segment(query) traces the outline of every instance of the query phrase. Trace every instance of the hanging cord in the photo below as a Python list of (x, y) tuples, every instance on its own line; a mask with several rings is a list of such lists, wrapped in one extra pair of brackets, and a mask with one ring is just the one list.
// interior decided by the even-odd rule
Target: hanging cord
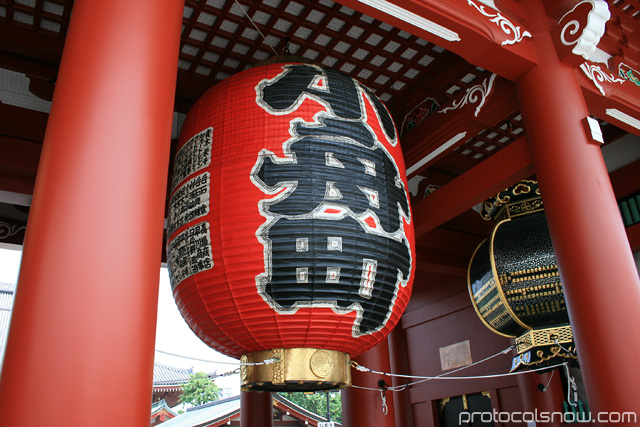
[[(526, 371), (514, 372), (501, 374), (485, 375), (462, 377), (453, 377), (448, 375), (480, 364), (511, 351), (516, 346), (512, 346), (504, 350), (486, 358), (469, 365), (432, 377), (386, 373), (387, 372), (375, 371), (361, 365), (354, 361), (351, 362), (351, 366), (361, 372), (367, 372), (394, 377), (409, 378), (420, 379), (420, 380), (402, 385), (389, 387), (386, 389), (393, 391), (401, 391), (410, 386), (428, 381), (439, 379), (444, 380), (457, 380), (478, 379), (497, 378), (510, 376), (527, 374), (533, 372), (558, 368), (563, 366), (567, 368), (567, 362), (546, 367), (539, 368)], [(369, 390), (379, 390), (372, 388), (353, 385), (350, 387)]]
[[(553, 370), (550, 376), (549, 380), (546, 385), (547, 386), (542, 386), (542, 384), (539, 384), (538, 387), (539, 387), (541, 392), (546, 392), (550, 384), (555, 373), (555, 370)], [(541, 386), (543, 387), (540, 387)]]
[[(215, 373), (211, 374), (207, 374), (206, 378), (212, 379), (214, 380), (217, 378), (230, 376), (241, 373), (240, 372), (240, 368), (238, 368), (234, 369), (234, 370), (219, 374)], [(175, 385), (175, 380), (167, 380), (165, 381), (154, 381), (154, 385)]]
[(379, 379), (381, 380), (378, 380), (378, 386), (380, 390), (381, 399), (382, 403), (382, 409), (383, 415), (387, 415), (388, 411), (388, 409), (386, 401), (386, 390), (388, 389), (388, 385), (386, 383), (383, 379)]
[(569, 366), (565, 362), (565, 371), (567, 378), (567, 403), (571, 406), (575, 407), (578, 403), (578, 390), (577, 385), (574, 378), (570, 373)]
[[(264, 34), (263, 34), (255, 23), (248, 14), (244, 8), (238, 1), (239, 0), (235, 0), (235, 3), (240, 7), (244, 14), (249, 20), (254, 27), (262, 37), (266, 44), (266, 38)], [(277, 57), (278, 54), (274, 48), (273, 47), (273, 46), (268, 45)]]
[(575, 356), (577, 355), (575, 350), (571, 350), (564, 347), (560, 344), (557, 338), (553, 341), (555, 341), (555, 344), (568, 354)]
[(193, 360), (202, 362), (218, 364), (223, 364), (241, 366), (268, 365), (274, 363), (275, 359), (267, 359), (261, 362), (249, 362), (245, 363), (239, 362), (216, 361), (196, 358), (187, 356), (180, 355), (156, 349), (155, 352), (177, 357), (185, 359)]
[[(500, 374), (489, 375), (485, 375), (462, 377), (446, 377), (447, 373), (434, 377), (421, 377), (423, 380), (410, 383), (399, 386), (389, 387), (388, 390), (395, 391), (401, 391), (410, 386), (424, 382), (437, 379), (444, 380), (470, 380), (477, 379), (498, 378), (518, 375), (522, 375), (540, 371), (558, 368), (568, 364), (565, 362), (560, 364), (523, 371)], [(377, 391), (378, 389), (367, 387), (352, 385), (350, 386), (354, 388)]]
[[(352, 367), (362, 372), (371, 372), (377, 374), (385, 375), (393, 377), (420, 379), (421, 381), (410, 383), (400, 386), (389, 387), (389, 390), (394, 391), (401, 391), (408, 386), (435, 379), (465, 379), (471, 377), (447, 377), (451, 374), (478, 365), (501, 355), (509, 353), (515, 346), (511, 346), (493, 355), (481, 360), (454, 370), (450, 371), (434, 377), (420, 376), (397, 374), (375, 371), (360, 365), (354, 361), (351, 362)], [(494, 376), (484, 376), (490, 378)], [(499, 376), (506, 375), (504, 374), (499, 374)]]

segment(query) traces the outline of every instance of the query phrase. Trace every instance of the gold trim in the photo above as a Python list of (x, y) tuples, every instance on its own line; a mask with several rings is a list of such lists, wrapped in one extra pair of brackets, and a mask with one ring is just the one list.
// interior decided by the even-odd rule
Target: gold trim
[(555, 345), (557, 340), (559, 344), (573, 343), (573, 335), (571, 325), (540, 329), (535, 329), (524, 334), (516, 338), (516, 345), (517, 353), (520, 354), (524, 353), (536, 347)]
[[(567, 359), (577, 359), (577, 355), (572, 354), (568, 354), (562, 349), (558, 346), (554, 346), (549, 349), (551, 354), (547, 356), (544, 356), (544, 352), (542, 350), (538, 350), (535, 355), (541, 359), (530, 363), (526, 366), (535, 365), (547, 361), (555, 357), (561, 357)], [(567, 349), (571, 352), (576, 351), (572, 346)]]
[[(503, 208), (508, 218), (513, 218), (539, 212), (544, 211), (543, 200), (539, 197), (535, 197), (523, 200), (513, 204), (508, 205)], [(517, 208), (522, 208), (523, 210), (518, 213), (512, 213)], [(527, 205), (530, 209), (524, 209)]]
[(494, 241), (496, 233), (498, 229), (502, 224), (512, 220), (509, 218), (497, 223), (493, 230), (490, 239), (490, 261), (491, 265), (492, 273), (498, 285), (497, 288), (499, 294), (502, 302), (504, 304), (505, 308), (509, 314), (516, 323), (523, 328), (528, 330), (532, 330), (533, 328), (524, 323), (515, 313), (509, 304), (504, 294), (495, 263), (494, 250)]
[(439, 416), (442, 417), (444, 409), (447, 404), (452, 399), (449, 397), (441, 399), (438, 402), (439, 412)]
[(247, 364), (248, 360), (246, 355), (242, 355), (240, 361), (241, 365), (240, 366), (240, 374), (241, 380), (246, 380), (247, 376)]
[(310, 348), (279, 348), (268, 350), (262, 350), (243, 355), (241, 360), (247, 363), (259, 363), (269, 359), (273, 362), (268, 364), (245, 365), (246, 374), (241, 375), (241, 387), (243, 391), (308, 391), (327, 390), (347, 387), (351, 385), (350, 358), (347, 353), (333, 350)]
[(464, 410), (467, 411), (469, 410), (468, 399), (467, 400), (467, 395), (464, 394), (460, 397), (462, 397), (463, 407)]
[(484, 391), (480, 393), (482, 394), (482, 395), (489, 398), (490, 400), (491, 396), (490, 391)]
[[(537, 180), (522, 180), (517, 183), (504, 189), (492, 197), (484, 201), (481, 210), (481, 217), (485, 220), (492, 220), (499, 222), (505, 219), (543, 210), (543, 203), (540, 196), (540, 191)], [(511, 197), (517, 198), (531, 193), (534, 186), (536, 191), (533, 191), (532, 197), (526, 199), (513, 201)], [(512, 215), (512, 211), (525, 207), (526, 204), (530, 208), (518, 213)], [(522, 187), (524, 191), (517, 191)]]
[[(473, 253), (468, 265), (467, 270), (467, 278), (468, 290), (473, 307), (477, 315), (485, 326), (490, 330), (499, 335), (504, 337), (511, 338), (515, 338), (517, 335), (509, 335), (499, 331), (492, 326), (487, 321), (482, 315), (479, 310), (473, 293), (472, 286), (470, 278), (470, 269), (476, 254), (479, 249), (488, 239), (484, 239), (476, 248)], [(495, 285), (499, 287), (499, 284)]]

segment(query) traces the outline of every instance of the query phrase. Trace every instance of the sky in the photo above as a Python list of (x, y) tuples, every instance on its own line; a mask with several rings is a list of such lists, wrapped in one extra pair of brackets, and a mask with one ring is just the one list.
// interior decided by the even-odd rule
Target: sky
[[(233, 371), (239, 366), (237, 360), (223, 355), (215, 351), (202, 342), (190, 329), (179, 312), (173, 298), (167, 268), (160, 268), (158, 315), (156, 337), (156, 350), (183, 356), (179, 357), (155, 351), (155, 362), (179, 368), (193, 368), (194, 372), (218, 373), (219, 374)], [(0, 246), (0, 282), (7, 283), (16, 283), (18, 276), (21, 253), (19, 250), (7, 249)], [(240, 393), (240, 383), (239, 374), (216, 379), (216, 384), (221, 388), (230, 388), (233, 396)], [(192, 358), (221, 363), (214, 363), (188, 359)]]

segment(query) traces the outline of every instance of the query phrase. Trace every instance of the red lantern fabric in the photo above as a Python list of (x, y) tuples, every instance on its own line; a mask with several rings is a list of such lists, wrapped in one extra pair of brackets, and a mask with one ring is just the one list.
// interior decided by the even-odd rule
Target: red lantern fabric
[(397, 323), (409, 300), (415, 269), (415, 247), (404, 165), (394, 125), (386, 109), (371, 91), (349, 77), (335, 71), (308, 64), (273, 64), (256, 67), (228, 78), (207, 91), (188, 113), (182, 129), (175, 160), (169, 213), (167, 255), (174, 296), (182, 314), (193, 331), (212, 348), (233, 357), (263, 349), (308, 347), (343, 351), (354, 357), (379, 343)]

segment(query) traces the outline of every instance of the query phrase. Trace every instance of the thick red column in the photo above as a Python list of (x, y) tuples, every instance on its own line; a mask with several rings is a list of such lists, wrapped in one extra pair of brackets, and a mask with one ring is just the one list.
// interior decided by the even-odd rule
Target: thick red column
[[(406, 338), (405, 332), (400, 322), (388, 335), (389, 349), (391, 372), (402, 374), (408, 374), (410, 370), (409, 365)], [(410, 388), (408, 387), (403, 390), (393, 393), (395, 418), (396, 426), (401, 427), (414, 427), (413, 411), (410, 396)], [(392, 386), (399, 386), (411, 382), (411, 379), (396, 377), (391, 378)]]
[[(392, 392), (387, 390), (386, 394), (387, 414), (383, 415), (381, 394), (378, 388), (378, 381), (383, 380), (391, 386), (389, 376), (378, 375), (368, 372), (362, 372), (352, 369), (352, 384), (358, 386), (378, 389), (376, 390), (368, 390), (351, 387), (342, 391), (343, 427), (395, 427), (395, 416)], [(376, 371), (385, 372), (390, 372), (389, 345), (386, 338), (375, 347), (354, 359), (358, 364)]]
[(640, 370), (631, 368), (627, 359), (640, 353), (640, 336), (634, 332), (640, 323), (640, 282), (615, 198), (599, 146), (589, 142), (581, 124), (588, 112), (573, 68), (558, 61), (550, 35), (542, 32), (534, 37), (540, 64), (517, 81), (517, 89), (528, 138), (566, 298), (591, 411), (632, 411), (640, 414)]
[[(540, 375), (536, 373), (530, 373), (516, 376), (520, 393), (522, 398), (524, 411), (531, 413), (563, 413), (563, 406), (562, 404), (565, 399), (562, 383), (562, 375), (560, 370), (556, 370), (553, 374), (547, 373)], [(544, 423), (538, 422), (537, 427), (557, 426), (561, 420), (559, 416), (550, 423)], [(543, 389), (539, 388), (541, 384)]]
[(272, 414), (272, 397), (271, 393), (267, 392), (260, 393), (256, 392), (241, 392), (241, 406), (240, 423), (241, 427), (268, 427), (272, 426), (273, 415)]
[(164, 209), (183, 2), (179, 0), (75, 0), (40, 161), (26, 235), (19, 279), (0, 384), (0, 413), (4, 427), (55, 426), (112, 426), (115, 420), (104, 412), (117, 408), (117, 425), (141, 427), (149, 423), (158, 288)]

